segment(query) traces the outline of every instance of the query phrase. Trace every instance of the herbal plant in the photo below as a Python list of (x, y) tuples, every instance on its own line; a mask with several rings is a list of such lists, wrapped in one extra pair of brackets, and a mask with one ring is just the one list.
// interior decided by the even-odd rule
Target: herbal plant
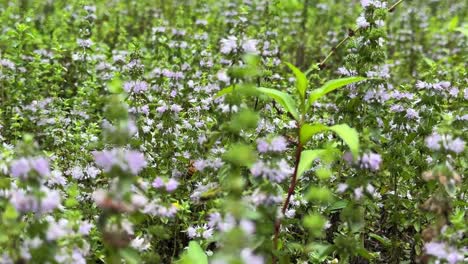
[[(291, 177), (287, 195), (281, 210), (281, 214), (285, 214), (290, 202), (291, 196), (294, 194), (297, 181), (297, 178), (301, 176), (303, 172), (309, 169), (313, 161), (331, 150), (322, 149), (304, 150), (304, 148), (313, 135), (326, 131), (331, 131), (336, 133), (350, 148), (354, 157), (357, 157), (359, 152), (359, 140), (357, 131), (345, 124), (341, 124), (330, 126), (318, 123), (310, 124), (306, 124), (306, 115), (309, 109), (314, 103), (327, 94), (337, 89), (356, 82), (362, 81), (366, 78), (358, 77), (354, 77), (338, 79), (329, 81), (319, 88), (311, 91), (309, 95), (307, 92), (308, 86), (308, 79), (300, 70), (293, 65), (288, 63), (287, 65), (295, 75), (296, 81), (296, 90), (299, 100), (295, 101), (291, 95), (277, 90), (266, 88), (256, 88), (259, 92), (268, 96), (283, 106), (292, 117), (296, 123), (296, 138), (294, 139), (297, 143), (295, 147), (295, 153), (294, 170)], [(275, 222), (273, 245), (274, 250), (278, 250), (278, 241), (280, 233), (281, 221), (282, 215), (279, 215)], [(274, 257), (272, 262), (276, 262)], [(319, 191), (328, 191), (326, 189)]]
[(212, 263), (216, 264), (311, 263), (466, 263), (466, 160), (468, 80), (466, 71), (467, 1), (298, 0), (108, 1), (52, 1), (0, 1), (0, 183), (0, 263)]

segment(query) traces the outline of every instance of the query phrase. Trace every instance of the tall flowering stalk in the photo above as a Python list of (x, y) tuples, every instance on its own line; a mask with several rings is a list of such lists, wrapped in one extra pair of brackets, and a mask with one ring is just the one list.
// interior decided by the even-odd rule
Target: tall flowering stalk
[[(295, 133), (296, 131), (295, 142), (296, 140), (294, 167), (293, 173), (290, 177), (290, 182), (286, 197), (280, 211), (280, 215), (277, 215), (274, 225), (273, 244), (273, 262), (276, 263), (278, 244), (281, 226), (281, 219), (286, 212), (290, 203), (291, 198), (295, 191), (297, 180), (311, 165), (314, 160), (318, 158), (326, 152), (326, 150), (303, 150), (305, 144), (307, 144), (315, 134), (322, 132), (331, 131), (337, 134), (351, 149), (353, 155), (357, 156), (359, 149), (359, 141), (357, 131), (344, 124), (331, 126), (327, 126), (319, 123), (311, 124), (306, 123), (306, 114), (316, 101), (333, 91), (352, 83), (363, 81), (363, 77), (353, 77), (340, 79), (329, 81), (320, 88), (313, 90), (309, 93), (307, 91), (309, 84), (305, 74), (291, 64), (286, 63), (294, 74), (296, 79), (296, 92), (297, 100), (290, 94), (280, 91), (263, 87), (257, 88), (258, 93), (264, 94), (272, 99), (282, 106), (293, 119), (296, 124)], [(221, 94), (232, 92), (232, 88), (226, 88)]]

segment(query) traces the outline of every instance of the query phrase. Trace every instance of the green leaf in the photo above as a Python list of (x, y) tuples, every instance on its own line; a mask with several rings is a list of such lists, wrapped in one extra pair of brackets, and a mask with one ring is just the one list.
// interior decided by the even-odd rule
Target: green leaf
[(112, 80), (112, 81), (108, 83), (108, 90), (113, 94), (119, 94), (124, 92), (122, 81), (119, 76), (115, 76)]
[(432, 67), (436, 66), (436, 62), (433, 60), (427, 57), (423, 57), (424, 63), (425, 61), (427, 65), (428, 63), (428, 66)]
[(208, 258), (204, 251), (197, 242), (193, 241), (191, 241), (187, 250), (183, 255), (182, 258), (176, 263), (183, 264), (191, 264), (195, 263), (200, 264), (208, 264)]
[(358, 247), (356, 250), (357, 253), (361, 256), (369, 260), (372, 259), (373, 259), (373, 255), (367, 250), (363, 247)]
[(231, 86), (233, 85), (229, 86), (219, 91), (218, 92), (217, 94), (216, 92), (215, 98), (217, 98), (232, 92), (233, 90), (233, 86)]
[(448, 31), (454, 31), (457, 27), (459, 22), (459, 18), (458, 16), (454, 16), (449, 22), (447, 26)]
[(3, 214), (2, 217), (3, 222), (8, 222), (14, 220), (16, 220), (19, 215), (15, 208), (10, 204), (7, 204), (7, 205)]
[(344, 208), (348, 205), (349, 201), (347, 200), (341, 200), (337, 201), (327, 208), (327, 210), (332, 211), (336, 211)]
[(297, 178), (301, 177), (304, 172), (309, 169), (314, 161), (315, 160), (325, 153), (327, 151), (324, 149), (317, 149), (313, 150), (308, 150), (302, 151), (300, 160), (298, 165)]
[(326, 218), (319, 214), (314, 213), (309, 215), (308, 215), (303, 218), (303, 225), (309, 230), (310, 234), (317, 237), (321, 235), (324, 229), (325, 223), (326, 225), (327, 220)]
[(313, 104), (313, 103), (327, 94), (337, 89), (345, 86), (349, 84), (361, 81), (367, 79), (363, 77), (349, 77), (347, 78), (343, 78), (339, 79), (331, 80), (327, 82), (321, 87), (317, 89), (313, 90), (309, 96), (308, 103), (309, 106)]
[(245, 144), (238, 143), (231, 146), (228, 151), (224, 153), (223, 158), (225, 160), (235, 165), (240, 166), (246, 166), (248, 167), (255, 163), (256, 159), (257, 159), (256, 154), (251, 146), (246, 144)]
[(305, 144), (310, 140), (312, 136), (318, 133), (323, 132), (328, 130), (328, 127), (322, 124), (305, 124), (301, 127), (300, 132), (300, 140), (301, 144)]
[(316, 187), (312, 186), (308, 191), (306, 195), (306, 199), (320, 204), (326, 204), (332, 201), (333, 201), (333, 195), (331, 191), (326, 187)]
[(352, 128), (345, 124), (336, 125), (329, 127), (322, 124), (305, 124), (301, 127), (300, 134), (300, 140), (301, 144), (306, 144), (310, 140), (312, 136), (318, 133), (326, 131), (332, 131), (336, 133), (349, 147), (353, 155), (357, 156), (359, 151), (359, 137), (357, 131), (353, 128)]
[(352, 128), (345, 124), (338, 124), (340, 125), (335, 125), (331, 127), (328, 129), (336, 133), (348, 146), (356, 159), (359, 153), (359, 136), (357, 131), (353, 128)]
[(468, 36), (468, 24), (466, 24), (462, 27), (459, 27), (455, 29), (455, 30), (460, 32), (466, 36)]
[(295, 120), (299, 120), (299, 115), (297, 109), (296, 104), (294, 100), (289, 94), (273, 89), (268, 88), (264, 88), (260, 87), (262, 88), (257, 88), (258, 91), (268, 96), (273, 99), (277, 102), (284, 108), (293, 116)]
[(303, 72), (293, 65), (289, 63), (286, 62), (285, 64), (289, 67), (294, 74), (296, 79), (296, 87), (302, 99), (304, 99), (308, 84), (308, 81), (306, 76)]
[(380, 236), (380, 235), (373, 233), (372, 233), (368, 236), (375, 239), (380, 242), (380, 243), (386, 247), (390, 247), (391, 246), (391, 242), (388, 238)]
[(142, 261), (137, 251), (133, 249), (129, 248), (125, 248), (125, 249), (120, 250), (120, 256), (129, 264), (135, 264), (142, 263)]

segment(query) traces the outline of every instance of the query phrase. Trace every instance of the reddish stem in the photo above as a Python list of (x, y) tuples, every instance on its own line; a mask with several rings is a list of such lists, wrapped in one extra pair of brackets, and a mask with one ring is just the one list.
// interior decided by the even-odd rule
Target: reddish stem
[[(295, 162), (295, 166), (288, 191), (286, 199), (282, 207), (281, 213), (284, 215), (289, 204), (290, 200), (291, 197), (294, 192), (297, 181), (297, 175), (298, 167), (301, 156), (303, 146), (302, 145), (298, 139), (298, 143), (296, 149)], [(273, 248), (275, 252), (278, 248), (278, 243), (279, 235), (281, 224), (281, 219), (277, 218), (275, 222), (274, 231), (274, 232)], [(275, 254), (273, 254), (272, 263), (275, 264), (276, 262), (276, 258)], [(300, 131), (300, 124), (298, 127), (298, 131)]]

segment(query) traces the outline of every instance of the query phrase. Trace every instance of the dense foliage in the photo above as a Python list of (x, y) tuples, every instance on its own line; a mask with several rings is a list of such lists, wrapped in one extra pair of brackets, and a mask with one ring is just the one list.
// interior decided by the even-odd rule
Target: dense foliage
[(0, 2), (0, 263), (178, 263), (182, 264), (347, 263), (467, 263), (467, 165), (468, 80), (467, 69), (468, 2), (452, 0), (317, 0), (111, 0), (107, 1), (23, 0)]

